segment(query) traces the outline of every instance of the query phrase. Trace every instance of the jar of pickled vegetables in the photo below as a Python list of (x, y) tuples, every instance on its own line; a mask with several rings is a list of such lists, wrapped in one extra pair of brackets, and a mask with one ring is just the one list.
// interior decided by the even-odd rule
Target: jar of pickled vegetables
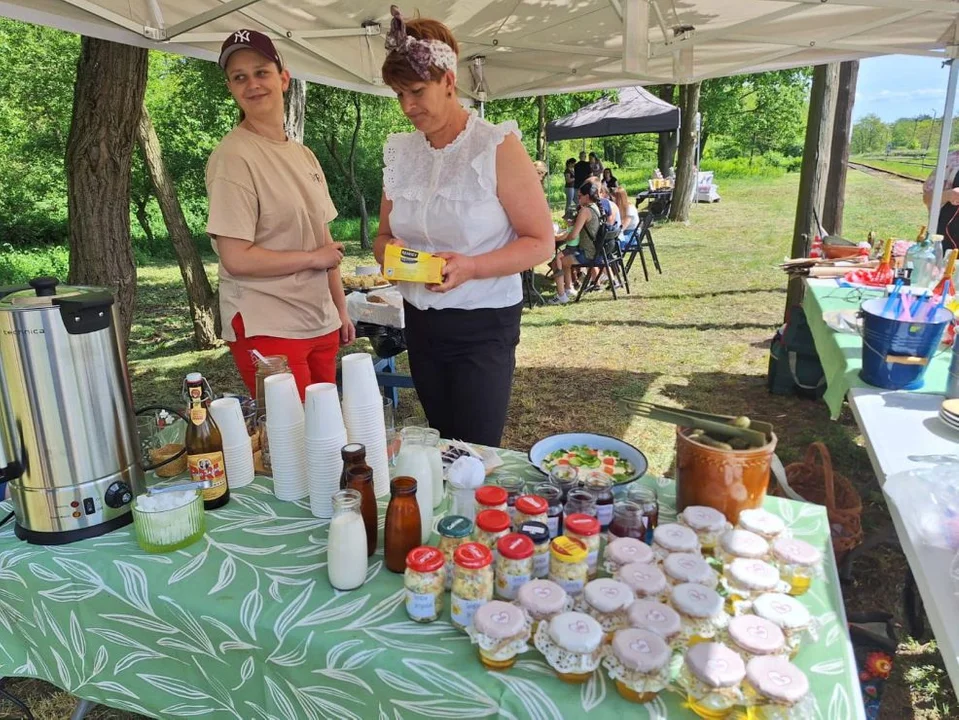
[(579, 540), (564, 536), (560, 536), (551, 540), (550, 549), (550, 566), (548, 579), (556, 583), (572, 596), (577, 596), (582, 593), (587, 581), (588, 571), (587, 557), (588, 553), (585, 545)]
[(453, 555), (457, 547), (470, 541), (470, 536), (473, 530), (473, 522), (468, 518), (458, 515), (448, 515), (440, 520), (438, 524), (438, 533), (440, 537), (438, 545), (438, 549), (443, 553), (445, 559), (446, 577), (446, 584), (445, 588), (448, 592), (452, 584), (453, 567)]
[(445, 558), (439, 549), (428, 546), (420, 546), (410, 551), (407, 556), (404, 578), (406, 612), (412, 621), (423, 623), (428, 623), (437, 620), (443, 609), (443, 597), (445, 589)]
[(535, 550), (532, 540), (526, 535), (519, 533), (510, 533), (498, 539), (495, 563), (495, 582), (494, 593), (497, 598), (508, 600), (515, 600), (520, 587), (531, 580), (533, 576), (533, 557)]
[(493, 557), (489, 548), (481, 543), (471, 542), (459, 546), (454, 553), (454, 573), (451, 590), (451, 621), (454, 626), (463, 631), (471, 625), (473, 616), (478, 608), (492, 599), (494, 590)]
[(476, 489), (474, 496), (476, 513), (491, 509), (506, 512), (508, 511), (508, 499), (509, 495), (508, 490), (500, 486), (488, 485), (484, 485)]
[(483, 544), (491, 549), (495, 548), (498, 540), (510, 531), (510, 519), (507, 512), (498, 510), (483, 510), (477, 515), (474, 536), (474, 540)]
[(527, 522), (519, 527), (519, 532), (529, 537), (534, 544), (533, 565), (533, 578), (548, 578), (550, 551), (550, 533), (546, 524), (539, 522)]
[(590, 579), (595, 577), (597, 573), (600, 544), (600, 523), (597, 518), (582, 514), (567, 515), (564, 526), (566, 536), (582, 542), (587, 549), (588, 555), (588, 571)]
[(545, 498), (535, 495), (522, 495), (516, 499), (514, 521), (514, 528), (518, 528), (524, 523), (529, 521), (547, 523), (548, 517), (549, 504)]

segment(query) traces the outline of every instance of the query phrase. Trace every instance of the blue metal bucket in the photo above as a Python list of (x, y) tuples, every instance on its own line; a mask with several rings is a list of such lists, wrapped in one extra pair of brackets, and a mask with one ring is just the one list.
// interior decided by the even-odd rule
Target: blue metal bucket
[(886, 297), (865, 301), (861, 307), (863, 314), (862, 336), (863, 340), (861, 380), (880, 388), (913, 390), (922, 387), (924, 373), (937, 349), (945, 329), (953, 319), (953, 313), (939, 306), (928, 321), (903, 321), (882, 316), (882, 311), (887, 301)]

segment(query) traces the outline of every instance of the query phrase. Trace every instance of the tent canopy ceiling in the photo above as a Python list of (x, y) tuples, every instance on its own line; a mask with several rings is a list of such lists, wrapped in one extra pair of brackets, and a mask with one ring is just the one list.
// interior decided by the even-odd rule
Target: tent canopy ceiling
[(546, 129), (546, 140), (551, 141), (669, 131), (679, 128), (680, 116), (678, 108), (656, 97), (640, 87), (629, 87), (620, 89), (618, 102), (610, 98), (602, 98), (564, 117), (549, 122)]
[[(599, 0), (420, 0), (402, 9), (442, 20), (451, 27), (461, 45), (459, 83), (463, 94), (494, 99), (669, 82), (685, 83), (706, 78), (897, 53), (946, 57), (955, 39), (958, 0)], [(212, 60), (226, 35), (239, 28), (254, 28), (272, 35), (294, 74), (307, 80), (378, 94), (390, 93), (380, 79), (384, 35), (389, 26), (389, 1), (377, 0), (0, 0), (0, 15), (84, 34)], [(470, 70), (473, 57), (483, 56), (485, 87), (475, 85)]]

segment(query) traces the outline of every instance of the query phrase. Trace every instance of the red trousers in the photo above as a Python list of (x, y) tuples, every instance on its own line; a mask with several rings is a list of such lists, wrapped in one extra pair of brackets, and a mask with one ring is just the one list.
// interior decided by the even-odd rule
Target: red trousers
[(264, 355), (285, 355), (291, 372), (294, 376), (302, 401), (307, 386), (314, 383), (334, 383), (336, 375), (336, 356), (340, 345), (339, 330), (313, 338), (293, 339), (268, 336), (257, 336), (247, 337), (241, 314), (237, 313), (231, 323), (237, 340), (228, 344), (236, 365), (251, 397), (255, 397), (256, 387), (256, 372), (254, 358), (250, 351), (254, 349)]

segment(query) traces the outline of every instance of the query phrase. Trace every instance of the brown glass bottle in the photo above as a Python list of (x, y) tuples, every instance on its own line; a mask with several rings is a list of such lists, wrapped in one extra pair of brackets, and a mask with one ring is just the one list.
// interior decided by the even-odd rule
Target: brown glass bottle
[(186, 379), (186, 383), (189, 400), (189, 419), (185, 439), (188, 466), (192, 482), (211, 481), (212, 487), (202, 490), (205, 510), (212, 510), (227, 504), (230, 498), (230, 494), (223, 452), (223, 444), (220, 432), (208, 408), (209, 399), (204, 397), (204, 379), (200, 373), (189, 373)]
[(417, 482), (413, 477), (399, 476), (391, 481), (391, 497), (386, 513), (384, 537), (384, 545), (385, 563), (388, 570), (397, 573), (406, 572), (406, 557), (409, 551), (421, 544), (421, 528), (420, 513), (416, 497)]
[(366, 531), (368, 548), (368, 556), (372, 556), (377, 548), (377, 528), (378, 520), (377, 507), (373, 484), (373, 470), (367, 465), (355, 465), (348, 470), (347, 488), (356, 490), (360, 493), (361, 499), (360, 512), (363, 518)]
[(366, 466), (366, 449), (364, 445), (357, 443), (353, 443), (345, 445), (341, 449), (341, 455), (343, 462), (343, 467), (340, 482), (340, 489), (347, 489), (348, 473), (353, 466)]

